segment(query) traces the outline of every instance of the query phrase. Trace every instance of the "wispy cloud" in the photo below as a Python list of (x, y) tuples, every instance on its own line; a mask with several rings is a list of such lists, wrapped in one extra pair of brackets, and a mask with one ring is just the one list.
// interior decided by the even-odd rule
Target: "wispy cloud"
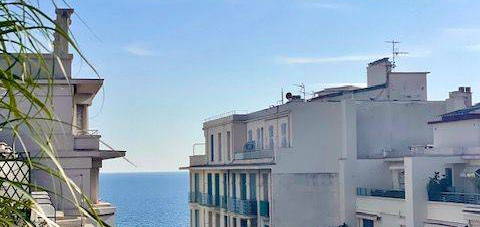
[[(387, 57), (391, 57), (391, 53), (382, 53), (384, 54), (378, 53), (380, 54), (369, 54), (349, 55), (337, 56), (315, 57), (280, 57), (278, 62), (285, 64), (311, 64), (332, 63), (352, 62), (373, 61), (382, 58)], [(431, 55), (431, 51), (427, 50), (415, 50), (407, 52), (409, 53), (407, 54), (399, 56), (402, 58), (418, 58), (427, 57)]]
[(467, 45), (466, 48), (467, 50), (476, 52), (480, 52), (480, 44), (474, 44), (472, 45)]
[(346, 8), (350, 5), (346, 4), (348, 3), (336, 1), (315, 0), (314, 0), (303, 0), (305, 1), (301, 1), (303, 6), (303, 7), (312, 8), (316, 8), (330, 10), (337, 10)]
[(465, 36), (476, 35), (480, 34), (480, 28), (476, 28), (458, 27), (456, 28), (447, 28), (443, 29), (443, 32), (448, 35), (459, 36)]
[(388, 56), (388, 54), (370, 54), (366, 55), (346, 55), (342, 56), (324, 57), (280, 57), (280, 62), (288, 64), (308, 64), (327, 63), (350, 62), (364, 61), (368, 61)]
[(155, 52), (151, 50), (152, 49), (145, 46), (146, 45), (136, 44), (130, 44), (126, 46), (125, 45), (124, 50), (127, 52), (133, 55), (138, 56), (154, 56), (155, 54)]
[(345, 4), (331, 3), (311, 3), (310, 5), (313, 7), (318, 8), (334, 10), (340, 9), (345, 7)]
[(341, 87), (350, 85), (353, 86), (361, 88), (363, 88), (367, 87), (367, 83), (320, 83), (318, 84), (313, 84), (312, 86), (319, 89), (324, 89), (328, 88)]

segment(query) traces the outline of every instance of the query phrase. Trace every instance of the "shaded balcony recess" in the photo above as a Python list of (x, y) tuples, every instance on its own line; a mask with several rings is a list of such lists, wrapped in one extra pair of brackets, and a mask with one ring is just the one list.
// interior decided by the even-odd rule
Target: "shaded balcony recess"
[(357, 188), (357, 193), (356, 191), (357, 196), (364, 196), (381, 197), (388, 198), (405, 199), (405, 191), (403, 190), (383, 189), (360, 188)]
[(480, 205), (480, 194), (474, 193), (469, 193), (449, 192), (430, 192), (428, 196), (429, 197), (429, 201), (440, 202), (461, 203), (465, 204), (469, 204)]

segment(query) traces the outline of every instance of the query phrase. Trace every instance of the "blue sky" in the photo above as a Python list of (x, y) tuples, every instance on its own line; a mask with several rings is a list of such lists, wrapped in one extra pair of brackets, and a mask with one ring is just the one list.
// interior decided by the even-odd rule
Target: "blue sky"
[[(480, 61), (480, 1), (458, 0), (377, 1), (369, 0), (336, 1), (332, 0), (140, 0), (83, 0), (70, 2), (85, 24), (77, 16), (73, 18), (72, 30), (83, 51), (105, 79), (104, 102), (101, 93), (91, 111), (91, 126), (102, 133), (104, 140), (116, 148), (128, 150), (127, 157), (139, 167), (133, 167), (123, 160), (104, 161), (104, 171), (173, 171), (186, 164), (194, 142), (203, 142), (202, 121), (207, 117), (232, 110), (257, 110), (275, 104), (280, 96), (280, 90), (297, 91), (293, 84), (305, 83), (308, 91), (343, 83), (361, 84), (366, 82), (365, 68), (367, 63), (379, 57), (388, 56), (390, 48), (384, 41), (394, 39), (401, 41), (400, 50), (410, 52), (407, 56), (399, 57), (397, 71), (430, 71), (428, 82), (429, 96), (432, 100), (445, 99), (449, 92), (459, 86), (472, 86), (475, 101), (479, 100), (478, 91), (480, 83), (477, 67)], [(77, 58), (73, 71), (75, 77), (94, 77), (91, 71)]]

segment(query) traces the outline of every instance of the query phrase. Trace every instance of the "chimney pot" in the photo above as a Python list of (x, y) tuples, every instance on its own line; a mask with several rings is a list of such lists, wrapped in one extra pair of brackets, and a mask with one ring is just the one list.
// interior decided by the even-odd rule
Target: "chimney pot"
[(471, 87), (466, 87), (465, 89), (467, 90), (464, 90), (468, 93), (471, 93)]
[(460, 92), (465, 92), (465, 88), (463, 87), (459, 87), (458, 90)]
[(57, 9), (55, 10), (56, 14), (56, 20), (55, 22), (56, 26), (56, 30), (54, 36), (55, 40), (54, 41), (54, 53), (58, 56), (64, 56), (68, 54), (69, 53), (68, 48), (69, 42), (65, 36), (68, 36), (70, 24), (71, 24), (71, 20), (70, 18), (74, 11), (73, 9)]

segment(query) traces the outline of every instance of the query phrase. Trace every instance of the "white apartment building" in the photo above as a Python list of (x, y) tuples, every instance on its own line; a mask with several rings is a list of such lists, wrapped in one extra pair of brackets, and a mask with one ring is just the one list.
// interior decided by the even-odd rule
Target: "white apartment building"
[[(309, 100), (303, 100), (298, 96), (289, 96), (288, 103), (248, 114), (235, 114), (207, 121), (203, 124), (206, 154), (190, 156), (190, 166), (181, 169), (188, 169), (190, 173), (190, 205), (192, 227), (264, 227), (409, 226), (425, 226), (431, 218), (427, 214), (426, 184), (429, 176), (434, 176), (429, 168), (443, 170), (443, 164), (462, 158), (442, 155), (438, 157), (415, 157), (414, 145), (430, 145), (438, 143), (438, 130), (432, 130), (432, 125), (442, 126), (441, 122), (428, 124), (443, 113), (472, 106), (470, 88), (452, 92), (446, 101), (427, 101), (427, 72), (393, 72), (391, 63), (386, 58), (370, 63), (367, 68), (368, 88), (342, 87), (317, 92), (315, 97)], [(412, 167), (415, 175), (407, 174)], [(414, 185), (416, 194), (412, 194)]]
[[(42, 101), (49, 91), (51, 96), (52, 108), (57, 120), (65, 123), (38, 120), (34, 121), (36, 129), (42, 130), (52, 136), (52, 145), (55, 149), (56, 155), (68, 177), (81, 189), (84, 194), (93, 204), (94, 208), (102, 220), (111, 225), (115, 226), (115, 207), (109, 203), (102, 201), (98, 198), (99, 188), (99, 170), (102, 166), (103, 160), (125, 156), (125, 151), (105, 150), (100, 146), (102, 136), (89, 128), (89, 107), (103, 84), (103, 79), (74, 78), (71, 73), (73, 56), (69, 51), (69, 45), (66, 39), (55, 33), (54, 48), (53, 53), (45, 53), (43, 56), (50, 70), (45, 70), (39, 67), (36, 56), (32, 54), (30, 69), (32, 73), (39, 72), (38, 77), (39, 88), (34, 92)], [(51, 193), (39, 192), (32, 192), (34, 196), (42, 205), (48, 217), (55, 221), (61, 226), (92, 226), (81, 214), (73, 203), (73, 197), (69, 188), (59, 180), (40, 170), (32, 169), (30, 175), (31, 180), (33, 184), (40, 185), (51, 191)], [(0, 131), (1, 139), (18, 151), (26, 150), (30, 155), (44, 164), (55, 170), (55, 166), (50, 159), (40, 155), (40, 148), (29, 134), (30, 130), (21, 130), (22, 140), (14, 136), (12, 132), (8, 130)], [(64, 31), (69, 31), (73, 9), (56, 9), (56, 25)], [(88, 209), (87, 202), (78, 197), (82, 206)], [(53, 70), (54, 78), (47, 79), (46, 73), (51, 74)], [(5, 65), (4, 58), (0, 64)], [(30, 108), (27, 103), (24, 108)]]
[[(368, 189), (360, 188), (357, 192), (358, 196), (356, 202), (356, 213), (360, 223), (370, 223), (365, 226), (417, 226), (440, 227), (448, 226), (453, 227), (475, 227), (480, 226), (480, 184), (478, 184), (480, 175), (480, 142), (480, 104), (475, 106), (443, 114), (439, 118), (429, 122), (434, 134), (434, 142), (430, 145), (411, 146), (411, 151), (403, 155), (380, 158), (383, 165), (383, 171), (392, 173), (391, 179), (380, 179), (375, 184), (359, 184), (364, 187), (377, 187)], [(437, 172), (443, 183), (439, 191), (429, 185), (430, 179)], [(399, 176), (404, 179), (401, 187), (398, 183)], [(369, 162), (372, 160), (359, 160), (359, 162)], [(470, 97), (464, 100), (468, 102)]]

